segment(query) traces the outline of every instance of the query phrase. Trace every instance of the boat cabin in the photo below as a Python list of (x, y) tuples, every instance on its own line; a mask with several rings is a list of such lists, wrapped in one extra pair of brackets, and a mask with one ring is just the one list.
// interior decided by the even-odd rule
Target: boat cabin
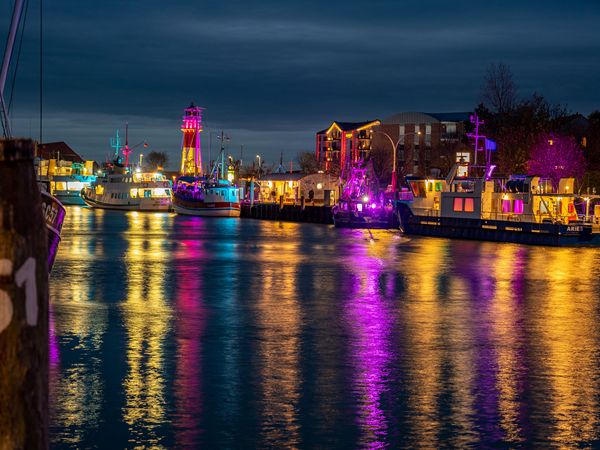
[[(446, 179), (425, 179), (408, 177), (407, 181), (413, 195), (411, 206), (414, 214), (425, 216), (470, 219), (501, 220), (538, 223), (561, 223), (565, 224), (583, 221), (592, 221), (588, 210), (584, 218), (579, 216), (575, 207), (578, 197), (574, 192), (574, 178), (562, 178), (555, 189), (550, 180), (535, 176), (516, 175), (506, 179), (492, 179), (489, 173), (482, 177), (458, 176), (467, 171), (461, 169), (461, 164), (457, 164)], [(580, 200), (589, 204), (590, 198)], [(589, 210), (589, 205), (584, 206)]]

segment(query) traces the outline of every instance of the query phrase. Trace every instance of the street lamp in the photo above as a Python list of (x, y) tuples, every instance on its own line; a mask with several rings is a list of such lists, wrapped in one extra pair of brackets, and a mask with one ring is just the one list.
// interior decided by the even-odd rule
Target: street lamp
[(399, 139), (395, 142), (393, 140), (390, 135), (385, 132), (377, 130), (373, 130), (377, 133), (385, 135), (389, 140), (393, 148), (393, 157), (392, 178), (391, 182), (392, 188), (392, 192), (396, 192), (397, 177), (396, 172), (396, 160), (397, 148), (400, 143), (405, 137), (417, 134), (417, 135), (421, 135), (421, 131), (399, 135)]
[(258, 158), (258, 174), (260, 177), (261, 163), (261, 159), (260, 155), (256, 155), (256, 158)]

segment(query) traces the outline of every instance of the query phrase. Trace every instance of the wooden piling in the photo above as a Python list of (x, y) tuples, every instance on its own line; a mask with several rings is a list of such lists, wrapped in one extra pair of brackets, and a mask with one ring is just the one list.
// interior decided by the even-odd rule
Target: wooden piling
[(0, 140), (0, 449), (48, 449), (48, 301), (47, 240), (46, 227), (42, 213), (40, 193), (36, 183), (33, 165), (34, 145), (31, 140)]

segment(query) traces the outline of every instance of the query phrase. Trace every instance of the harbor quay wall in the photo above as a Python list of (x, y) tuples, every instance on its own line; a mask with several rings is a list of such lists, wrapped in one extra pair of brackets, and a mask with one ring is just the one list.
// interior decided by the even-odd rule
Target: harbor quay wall
[(246, 204), (241, 204), (241, 218), (250, 218), (266, 220), (273, 220), (297, 222), (328, 224), (333, 224), (332, 206), (306, 206), (303, 208), (299, 205), (285, 205), (281, 206), (275, 203), (261, 203), (252, 205)]

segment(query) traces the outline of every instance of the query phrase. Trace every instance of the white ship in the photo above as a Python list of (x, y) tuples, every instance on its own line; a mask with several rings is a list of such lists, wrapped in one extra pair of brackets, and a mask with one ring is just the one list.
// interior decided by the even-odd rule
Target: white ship
[(171, 183), (165, 176), (160, 173), (125, 172), (123, 173), (110, 173), (97, 177), (96, 181), (89, 186), (84, 188), (81, 195), (86, 204), (91, 207), (106, 209), (148, 211), (167, 211), (171, 209)]

